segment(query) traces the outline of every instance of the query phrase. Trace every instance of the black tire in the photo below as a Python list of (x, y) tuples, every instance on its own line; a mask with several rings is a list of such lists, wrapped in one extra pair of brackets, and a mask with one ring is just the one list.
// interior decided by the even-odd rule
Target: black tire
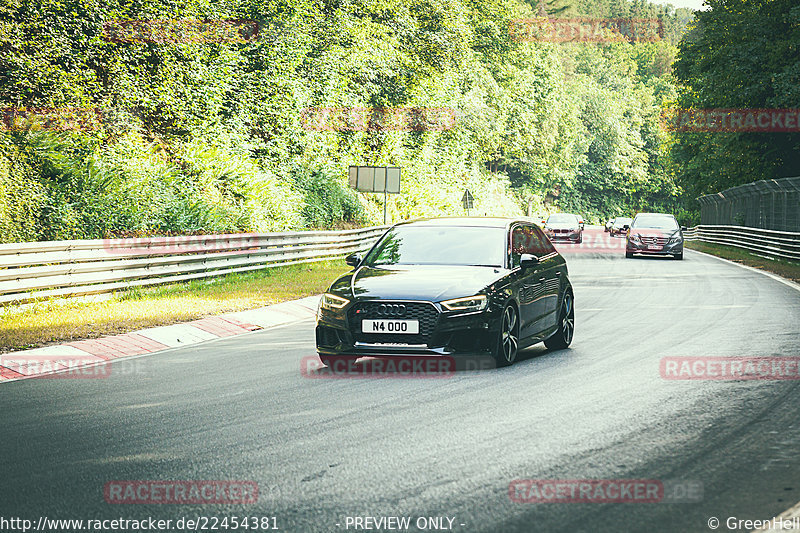
[(333, 372), (344, 372), (350, 369), (357, 359), (357, 357), (349, 356), (326, 355), (318, 354), (321, 361), (324, 364)]
[(626, 250), (625, 257), (628, 258), (633, 258), (634, 256), (632, 252), (627, 252)]
[(497, 367), (503, 367), (508, 366), (514, 363), (518, 354), (519, 334), (519, 317), (516, 307), (509, 303), (504, 307), (501, 320), (501, 326), (497, 336), (494, 349), (492, 354), (495, 360)]
[(574, 297), (568, 289), (564, 296), (559, 314), (558, 329), (552, 336), (544, 341), (545, 346), (550, 350), (559, 350), (567, 348), (571, 344), (574, 333)]

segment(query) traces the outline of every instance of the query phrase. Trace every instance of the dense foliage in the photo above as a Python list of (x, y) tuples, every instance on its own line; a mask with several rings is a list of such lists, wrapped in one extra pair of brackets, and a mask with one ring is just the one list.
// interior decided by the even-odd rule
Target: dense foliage
[[(711, 9), (698, 13), (695, 21), (681, 44), (675, 67), (675, 75), (680, 84), (679, 106), (684, 109), (797, 109), (800, 101), (800, 4), (795, 0), (706, 0)], [(695, 197), (756, 180), (800, 176), (800, 134), (783, 132), (734, 132), (678, 132), (671, 151), (672, 160), (689, 204)]]
[[(643, 209), (675, 210), (680, 192), (664, 155), (666, 138), (658, 123), (662, 106), (677, 96), (669, 71), (688, 12), (625, 0), (600, 0), (530, 5), (520, 0), (225, 0), (193, 0), (182, 5), (151, 0), (8, 0), (0, 8), (0, 108), (98, 108), (102, 126), (81, 131), (54, 132), (37, 126), (14, 128), (0, 136), (0, 240), (9, 241), (163, 233), (250, 231), (308, 227), (329, 227), (381, 221), (383, 196), (355, 192), (346, 187), (346, 169), (350, 164), (402, 165), (403, 193), (388, 198), (391, 218), (464, 213), (459, 202), (465, 187), (473, 191), (477, 212), (496, 215), (562, 209), (579, 210), (589, 221)], [(509, 22), (535, 16), (543, 10), (566, 16), (661, 18), (667, 39), (657, 42), (568, 43), (526, 42), (510, 38)], [(303, 121), (303, 109), (320, 107), (395, 108), (453, 108), (456, 119), (453, 128), (438, 130), (313, 131)], [(133, 20), (241, 19), (259, 21), (258, 37), (234, 42), (109, 41), (103, 22)]]

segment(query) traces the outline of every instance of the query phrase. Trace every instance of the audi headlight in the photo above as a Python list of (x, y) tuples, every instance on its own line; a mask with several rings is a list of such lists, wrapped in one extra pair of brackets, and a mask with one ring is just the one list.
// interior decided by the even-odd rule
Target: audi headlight
[(329, 293), (325, 293), (322, 297), (320, 303), (321, 308), (325, 309), (334, 310), (340, 310), (349, 303), (349, 300)]
[(483, 311), (488, 305), (488, 297), (482, 294), (468, 297), (453, 299), (441, 302), (442, 306), (451, 311)]

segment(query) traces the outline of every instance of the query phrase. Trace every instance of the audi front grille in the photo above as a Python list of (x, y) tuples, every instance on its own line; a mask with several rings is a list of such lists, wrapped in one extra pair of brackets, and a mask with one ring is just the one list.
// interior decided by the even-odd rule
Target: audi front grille
[[(369, 301), (354, 304), (348, 312), (348, 320), (349, 328), (355, 342), (374, 344), (395, 344), (428, 345), (438, 323), (439, 311), (432, 303), (424, 302)], [(361, 321), (365, 319), (386, 319), (419, 320), (419, 334), (362, 333)]]

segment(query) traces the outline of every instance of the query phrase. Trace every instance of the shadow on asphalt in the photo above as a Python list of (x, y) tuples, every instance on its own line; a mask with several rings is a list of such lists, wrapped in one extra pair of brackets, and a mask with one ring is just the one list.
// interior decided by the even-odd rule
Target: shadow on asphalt
[[(338, 378), (431, 378), (452, 376), (457, 373), (503, 371), (504, 367), (498, 369), (493, 357), (486, 355), (452, 357), (444, 356), (420, 356), (366, 357), (353, 362), (342, 360), (333, 361), (331, 367), (323, 365), (318, 359), (312, 364), (305, 363), (303, 373), (304, 377), (315, 379)], [(513, 366), (529, 364), (547, 355), (557, 356), (568, 351), (552, 351), (540, 344), (521, 350)]]

